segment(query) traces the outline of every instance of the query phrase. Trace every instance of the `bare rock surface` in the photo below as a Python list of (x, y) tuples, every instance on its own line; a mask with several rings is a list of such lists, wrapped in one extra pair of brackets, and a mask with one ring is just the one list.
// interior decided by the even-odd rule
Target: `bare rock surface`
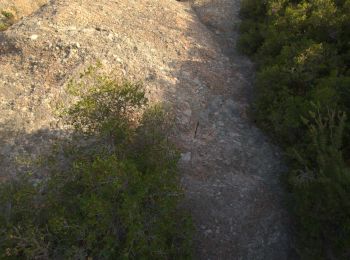
[(279, 152), (249, 120), (247, 115), (253, 70), (249, 61), (235, 52), (234, 47), (236, 42), (239, 4), (239, 0), (194, 0), (190, 2), (180, 2), (173, 0), (83, 0), (52, 0), (32, 15), (24, 18), (5, 32), (0, 34), (0, 155), (1, 177), (5, 177), (27, 167), (27, 155), (33, 162), (51, 144), (70, 134), (55, 113), (56, 103), (65, 101), (64, 88), (70, 78), (99, 59), (107, 70), (121, 77), (143, 81), (152, 101), (162, 101), (172, 106), (176, 114), (176, 135), (174, 139), (182, 151), (181, 167), (183, 184), (186, 195), (185, 205), (191, 211), (196, 228), (194, 241), (196, 259), (289, 259), (288, 217), (283, 205), (283, 192), (278, 177), (284, 169)]

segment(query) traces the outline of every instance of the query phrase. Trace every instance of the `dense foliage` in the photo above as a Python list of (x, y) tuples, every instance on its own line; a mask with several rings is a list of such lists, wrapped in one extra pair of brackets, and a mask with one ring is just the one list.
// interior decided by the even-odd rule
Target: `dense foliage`
[[(0, 185), (0, 259), (188, 259), (191, 255), (190, 237), (191, 225), (190, 219), (179, 207), (178, 202), (183, 197), (179, 186), (176, 166), (179, 155), (167, 139), (171, 127), (168, 114), (159, 106), (147, 106), (147, 100), (141, 84), (120, 83), (108, 77), (96, 73), (94, 68), (90, 68), (76, 81), (72, 81), (68, 90), (79, 98), (63, 115), (76, 130), (75, 135), (80, 137), (64, 150), (66, 155), (65, 162), (68, 166), (63, 171), (58, 161), (51, 164), (49, 177), (44, 180), (36, 180), (27, 176), (8, 181)], [(83, 145), (81, 138), (85, 140)]]
[(339, 258), (350, 259), (350, 131), (349, 133), (350, 121), (347, 117), (350, 113), (350, 0), (243, 0), (241, 10), (241, 36), (238, 47), (256, 61), (257, 67), (255, 113), (258, 123), (285, 147), (290, 163), (290, 186), (294, 197), (293, 206), (297, 225), (299, 241), (298, 250), (301, 256), (307, 259)]

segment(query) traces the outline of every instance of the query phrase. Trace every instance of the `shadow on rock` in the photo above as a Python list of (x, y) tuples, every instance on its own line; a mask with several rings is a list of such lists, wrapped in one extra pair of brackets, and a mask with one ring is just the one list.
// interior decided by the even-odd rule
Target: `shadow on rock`
[(70, 145), (72, 141), (72, 133), (61, 130), (54, 130), (44, 129), (31, 133), (26, 133), (17, 129), (18, 127), (13, 126), (13, 122), (9, 121), (0, 125), (0, 167), (1, 169), (0, 178), (5, 179), (9, 177), (13, 177), (19, 174), (24, 174), (31, 173), (36, 178), (42, 178), (46, 176), (49, 171), (50, 167), (53, 163), (58, 164), (63, 170), (66, 165), (67, 158), (64, 155), (64, 149)]
[(186, 205), (191, 212), (196, 226), (195, 244), (197, 259), (288, 259), (290, 255), (290, 225), (289, 218), (285, 205), (285, 195), (280, 182), (281, 175), (286, 171), (279, 149), (270, 143), (268, 139), (249, 119), (248, 114), (251, 97), (251, 77), (253, 70), (244, 57), (236, 56), (228, 56), (226, 48), (233, 45), (222, 46), (218, 37), (225, 37), (216, 35), (203, 24), (189, 23), (187, 34), (189, 38), (188, 59), (173, 61), (169, 65), (176, 84), (164, 94), (164, 99), (171, 102), (177, 114), (177, 134), (175, 138), (182, 150), (181, 166), (183, 173), (182, 183), (186, 192)]

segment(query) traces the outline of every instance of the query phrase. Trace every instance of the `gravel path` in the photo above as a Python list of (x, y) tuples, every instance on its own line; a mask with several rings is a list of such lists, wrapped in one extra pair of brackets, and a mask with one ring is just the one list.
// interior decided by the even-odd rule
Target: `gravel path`
[[(196, 244), (196, 255), (198, 259), (290, 259), (287, 213), (283, 207), (283, 193), (279, 179), (284, 170), (279, 151), (267, 139), (247, 118), (247, 111), (252, 91), (251, 84), (253, 72), (252, 65), (246, 58), (239, 55), (235, 50), (235, 44), (238, 36), (237, 31), (239, 21), (238, 16), (240, 0), (194, 0), (191, 4), (200, 20), (211, 31), (213, 39), (219, 44), (222, 55), (222, 68), (214, 68), (222, 73), (219, 81), (201, 85), (200, 93), (206, 93), (200, 103), (190, 101), (195, 99), (191, 93), (185, 94), (192, 111), (190, 121), (192, 136), (186, 136), (187, 152), (182, 155), (183, 166), (187, 173), (182, 180), (187, 192), (187, 204), (193, 215), (197, 227)], [(191, 62), (184, 68), (207, 66), (213, 70), (214, 64), (200, 64)], [(207, 71), (194, 73), (191, 77), (197, 76), (202, 81), (206, 81)]]
[(284, 169), (279, 152), (249, 120), (247, 113), (252, 90), (250, 84), (253, 70), (249, 61), (235, 52), (234, 46), (236, 41), (239, 4), (239, 0), (194, 0), (190, 2), (180, 2), (173, 0), (83, 0), (53, 0), (30, 16), (23, 19), (4, 33), (0, 33), (0, 165), (2, 169), (0, 178), (31, 167), (28, 162), (40, 159), (40, 154), (53, 143), (70, 134), (54, 113), (57, 103), (65, 100), (64, 88), (69, 78), (97, 60), (103, 63), (107, 71), (132, 80), (143, 80), (152, 101), (161, 101), (171, 105), (177, 114), (175, 139), (182, 151), (181, 168), (183, 176), (182, 183), (186, 192), (185, 206), (189, 208), (193, 216), (196, 228), (195, 241), (195, 255), (197, 259), (287, 259), (289, 254), (288, 217), (283, 206), (283, 192), (280, 187), (279, 176)]

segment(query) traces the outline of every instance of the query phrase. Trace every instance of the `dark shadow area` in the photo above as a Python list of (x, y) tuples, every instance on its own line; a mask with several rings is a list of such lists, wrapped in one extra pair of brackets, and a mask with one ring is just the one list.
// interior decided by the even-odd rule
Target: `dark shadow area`
[(1, 171), (0, 178), (5, 179), (9, 177), (13, 177), (19, 174), (32, 174), (36, 178), (44, 178), (48, 173), (51, 165), (54, 163), (58, 165), (64, 170), (67, 165), (67, 159), (64, 155), (65, 149), (72, 145), (73, 136), (71, 132), (67, 132), (63, 130), (54, 130), (42, 129), (32, 133), (28, 133), (18, 130), (9, 121), (0, 125), (0, 165)]
[(0, 58), (1, 60), (1, 56), (6, 55), (4, 54), (11, 56), (11, 54), (16, 55), (17, 55), (22, 52), (21, 51), (21, 50), (16, 47), (15, 43), (8, 38), (8, 36), (3, 33), (0, 32)]

